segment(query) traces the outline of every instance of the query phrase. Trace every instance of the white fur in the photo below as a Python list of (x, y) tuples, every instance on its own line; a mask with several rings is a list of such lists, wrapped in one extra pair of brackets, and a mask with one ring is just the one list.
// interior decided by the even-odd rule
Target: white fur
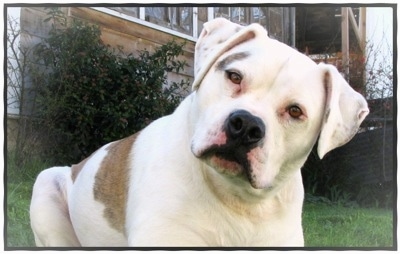
[[(334, 68), (326, 65), (317, 65), (308, 58), (287, 46), (269, 38), (266, 31), (258, 25), (242, 27), (225, 20), (219, 19), (208, 23), (196, 46), (196, 79), (193, 93), (186, 98), (173, 114), (155, 121), (141, 132), (130, 152), (131, 156), (125, 232), (116, 232), (103, 215), (104, 205), (92, 197), (94, 178), (101, 162), (107, 153), (104, 147), (89, 159), (73, 184), (68, 168), (58, 169), (61, 181), (65, 182), (69, 211), (78, 241), (83, 246), (300, 246), (304, 246), (301, 218), (303, 198), (304, 194), (300, 169), (321, 133), (319, 144), (321, 148), (320, 155), (348, 141), (353, 135), (368, 112), (366, 101), (351, 88)], [(201, 153), (214, 144), (224, 144), (227, 138), (223, 126), (229, 114), (239, 109), (244, 110), (261, 119), (265, 125), (264, 143), (246, 154), (254, 170), (253, 183), (245, 177), (241, 169), (225, 168), (216, 158), (204, 159)], [(55, 169), (48, 169), (45, 177), (40, 175), (35, 186), (31, 209), (32, 226), (39, 244), (49, 246), (70, 244), (45, 224), (39, 214), (39, 206), (56, 205), (46, 197), (53, 188)], [(230, 62), (225, 68), (240, 71), (243, 77), (239, 94), (237, 85), (230, 82), (224, 71), (216, 68), (219, 62), (227, 57), (244, 51), (249, 55), (245, 59)], [(299, 120), (293, 119), (286, 110), (292, 104), (301, 105), (305, 115)], [(53, 217), (49, 214), (44, 215), (55, 221), (59, 219), (57, 211)], [(64, 236), (75, 235), (66, 229)], [(345, 124), (345, 128), (334, 128)]]

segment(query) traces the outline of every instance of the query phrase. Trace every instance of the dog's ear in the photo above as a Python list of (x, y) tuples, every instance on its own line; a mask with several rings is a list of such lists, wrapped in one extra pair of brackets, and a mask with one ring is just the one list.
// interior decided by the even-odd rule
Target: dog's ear
[(349, 141), (357, 132), (360, 125), (369, 112), (367, 102), (361, 94), (353, 90), (334, 66), (327, 64), (319, 64), (318, 68), (322, 69), (323, 77), (323, 81), (325, 86), (326, 96), (326, 103), (321, 132), (318, 143), (318, 156), (322, 159), (324, 155), (335, 148), (343, 145)]
[(263, 35), (267, 36), (266, 30), (258, 24), (252, 24), (248, 26), (241, 26), (223, 18), (217, 18), (204, 24), (204, 27), (199, 37), (195, 47), (195, 79), (191, 88), (195, 90), (199, 87), (204, 77), (218, 58), (223, 54), (234, 47), (244, 42), (255, 38), (259, 33), (263, 33)]

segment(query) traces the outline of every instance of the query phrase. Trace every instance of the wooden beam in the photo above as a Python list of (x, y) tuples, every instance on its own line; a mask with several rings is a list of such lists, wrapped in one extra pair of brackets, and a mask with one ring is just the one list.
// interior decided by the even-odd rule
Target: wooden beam
[(366, 7), (360, 7), (359, 22), (359, 29), (360, 37), (361, 41), (360, 46), (363, 53), (363, 54), (365, 53), (366, 41)]
[(341, 25), (342, 45), (342, 61), (343, 71), (345, 75), (345, 78), (348, 79), (349, 75), (349, 20), (348, 13), (349, 15), (348, 7), (342, 7), (341, 10)]
[(360, 47), (361, 49), (361, 39), (359, 30), (359, 26), (357, 24), (354, 14), (352, 10), (352, 8), (347, 8), (348, 10), (348, 15), (351, 25), (356, 37), (358, 44)]
[[(366, 7), (360, 7), (359, 22), (359, 31), (361, 39), (361, 43), (360, 45), (363, 57), (364, 57), (365, 60), (366, 44)], [(363, 88), (364, 94), (366, 90), (366, 68), (363, 68), (363, 72), (362, 76), (363, 84), (365, 84)]]
[(351, 25), (356, 37), (359, 46), (362, 52), (364, 53), (365, 49), (366, 39), (366, 11), (365, 7), (360, 7), (359, 16), (359, 23), (357, 24), (352, 8), (348, 8), (348, 13)]

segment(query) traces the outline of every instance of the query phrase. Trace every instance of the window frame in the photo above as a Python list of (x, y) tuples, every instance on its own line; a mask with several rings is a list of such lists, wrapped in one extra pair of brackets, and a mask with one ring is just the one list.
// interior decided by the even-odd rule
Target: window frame
[[(89, 7), (92, 9), (104, 13), (136, 23), (167, 33), (191, 41), (196, 42), (198, 38), (198, 30), (197, 26), (198, 22), (198, 7), (193, 7), (193, 13), (192, 36), (169, 28), (149, 22), (145, 20), (145, 7), (139, 7), (139, 17), (137, 18), (117, 11), (106, 7)], [(208, 7), (208, 15), (210, 12), (211, 7)], [(208, 16), (208, 20), (211, 20), (209, 15)]]
[[(150, 28), (167, 33), (174, 36), (194, 42), (196, 42), (200, 34), (199, 35), (198, 21), (198, 14), (199, 8), (207, 8), (207, 21), (211, 21), (215, 18), (216, 14), (214, 7), (200, 7), (192, 6), (193, 19), (192, 20), (192, 34), (190, 35), (178, 31), (173, 29), (150, 22), (145, 20), (145, 8), (148, 8), (152, 6), (146, 6), (142, 7), (136, 7), (139, 9), (138, 13), (138, 17), (134, 17), (120, 12), (106, 7), (89, 7), (92, 9), (104, 13), (136, 23), (137, 23)], [(290, 31), (285, 31), (285, 23), (284, 19), (287, 14), (290, 18), (290, 11), (282, 10), (282, 18), (283, 32), (279, 40), (288, 45), (294, 46), (293, 38), (291, 38)], [(245, 6), (242, 8), (261, 7), (261, 6)], [(232, 13), (229, 14), (229, 19), (233, 18), (230, 15)], [(251, 19), (250, 15), (245, 19)], [(165, 6), (164, 8), (169, 8), (169, 6)], [(244, 20), (247, 22), (250, 20)]]

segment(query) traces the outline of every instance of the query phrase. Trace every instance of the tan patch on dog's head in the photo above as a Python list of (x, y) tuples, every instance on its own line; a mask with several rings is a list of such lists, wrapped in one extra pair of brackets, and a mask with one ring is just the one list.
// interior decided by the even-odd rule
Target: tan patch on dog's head
[(128, 189), (129, 172), (132, 158), (130, 156), (134, 143), (139, 133), (136, 134), (111, 144), (107, 148), (108, 153), (103, 160), (95, 177), (94, 190), (94, 198), (105, 205), (104, 216), (108, 221), (111, 226), (120, 232), (124, 232), (126, 209), (126, 205)]

